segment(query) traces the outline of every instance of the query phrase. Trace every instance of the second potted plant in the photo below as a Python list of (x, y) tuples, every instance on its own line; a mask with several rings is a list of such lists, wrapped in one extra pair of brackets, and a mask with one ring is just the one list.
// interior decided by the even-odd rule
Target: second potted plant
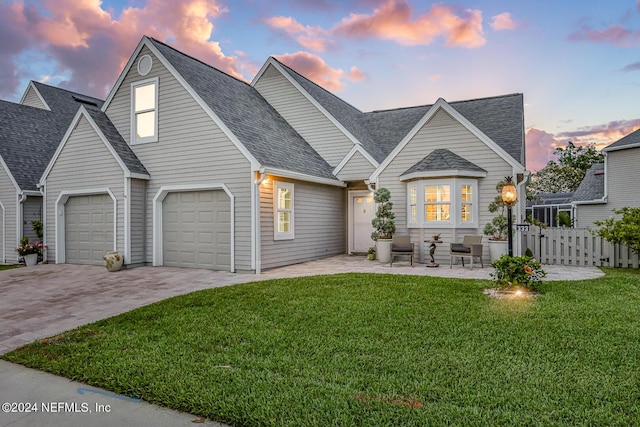
[(490, 203), (488, 208), (490, 213), (499, 213), (491, 221), (484, 226), (483, 233), (489, 237), (489, 247), (490, 257), (492, 262), (498, 259), (503, 255), (508, 253), (508, 242), (507, 238), (508, 228), (508, 221), (505, 212), (506, 206), (501, 197), (502, 187), (507, 183), (503, 180), (498, 183), (496, 187), (498, 194), (492, 202)]
[(376, 243), (376, 257), (382, 263), (389, 263), (391, 259), (391, 250), (393, 234), (396, 230), (394, 219), (395, 215), (392, 211), (393, 204), (390, 200), (390, 191), (385, 188), (378, 188), (374, 194), (374, 200), (377, 205), (376, 215), (372, 222), (374, 230), (371, 237)]

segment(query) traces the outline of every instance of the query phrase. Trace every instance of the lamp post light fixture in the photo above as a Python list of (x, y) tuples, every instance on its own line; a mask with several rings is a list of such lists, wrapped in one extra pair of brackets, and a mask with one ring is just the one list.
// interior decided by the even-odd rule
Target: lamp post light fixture
[(512, 218), (512, 207), (515, 203), (517, 199), (517, 192), (516, 187), (513, 182), (511, 176), (505, 178), (506, 182), (502, 189), (501, 196), (502, 200), (507, 206), (507, 215), (508, 237), (508, 254), (511, 258), (513, 255), (513, 241)]

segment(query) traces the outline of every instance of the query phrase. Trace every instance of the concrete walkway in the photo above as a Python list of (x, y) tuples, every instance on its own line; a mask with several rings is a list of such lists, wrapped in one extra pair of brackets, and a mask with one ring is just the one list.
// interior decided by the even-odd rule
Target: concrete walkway
[[(104, 267), (54, 264), (0, 271), (0, 355), (35, 340), (53, 336), (85, 324), (122, 313), (167, 298), (200, 290), (260, 280), (351, 272), (402, 274), (475, 279), (489, 279), (492, 268), (447, 267), (428, 268), (420, 264), (410, 267), (408, 262), (398, 261), (393, 267), (361, 257), (343, 255), (267, 271), (258, 276), (205, 270), (159, 267), (142, 267), (110, 274)], [(111, 408), (118, 408), (120, 414), (91, 413), (20, 414), (0, 412), (0, 426), (29, 425), (69, 426), (76, 425), (184, 425), (191, 424), (195, 417), (163, 409), (141, 402), (132, 402), (126, 398), (47, 374), (5, 362), (0, 362), (0, 402), (57, 402), (86, 403), (93, 408), (96, 404), (114, 404)], [(598, 268), (553, 266), (543, 266), (548, 273), (547, 280), (580, 280), (600, 277), (604, 274)], [(95, 395), (101, 398), (88, 398)]]

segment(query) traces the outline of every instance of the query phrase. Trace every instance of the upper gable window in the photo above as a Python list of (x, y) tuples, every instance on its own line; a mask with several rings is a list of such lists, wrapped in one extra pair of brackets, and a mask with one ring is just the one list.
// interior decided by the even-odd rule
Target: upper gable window
[(132, 107), (132, 121), (131, 125), (132, 133), (131, 143), (157, 142), (158, 138), (158, 78), (133, 83), (131, 87)]

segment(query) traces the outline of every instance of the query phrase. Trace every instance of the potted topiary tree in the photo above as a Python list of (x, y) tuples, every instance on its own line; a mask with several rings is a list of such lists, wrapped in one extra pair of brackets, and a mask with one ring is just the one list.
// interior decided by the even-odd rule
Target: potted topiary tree
[(393, 204), (390, 200), (390, 191), (385, 188), (378, 188), (374, 194), (374, 200), (377, 205), (376, 217), (372, 220), (372, 224), (374, 231), (370, 237), (376, 242), (377, 249), (376, 254), (377, 259), (382, 263), (389, 263), (391, 259), (392, 236), (396, 229), (394, 220), (395, 215), (392, 211)]
[(506, 205), (502, 200), (501, 193), (506, 181), (502, 180), (495, 186), (498, 194), (495, 198), (489, 205), (488, 210), (492, 213), (499, 213), (491, 221), (484, 226), (483, 233), (489, 237), (489, 247), (490, 257), (492, 262), (498, 259), (503, 255), (508, 253), (508, 242), (507, 238), (508, 228), (508, 221), (505, 213)]

